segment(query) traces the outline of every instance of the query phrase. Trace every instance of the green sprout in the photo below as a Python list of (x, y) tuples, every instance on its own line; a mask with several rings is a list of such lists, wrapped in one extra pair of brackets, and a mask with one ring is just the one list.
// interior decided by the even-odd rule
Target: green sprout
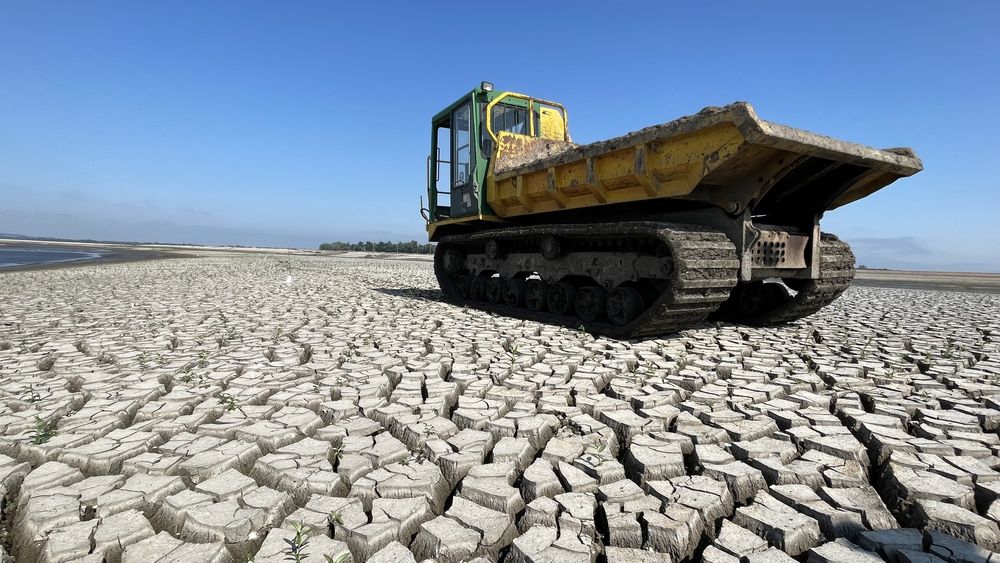
[(294, 523), (293, 527), (295, 534), (293, 538), (284, 538), (284, 541), (288, 544), (286, 560), (299, 563), (305, 560), (308, 556), (305, 550), (309, 542), (309, 535), (313, 529), (310, 526), (299, 523)]
[(36, 416), (35, 421), (34, 435), (31, 442), (36, 445), (44, 444), (57, 435), (57, 430), (55, 422), (43, 420)]

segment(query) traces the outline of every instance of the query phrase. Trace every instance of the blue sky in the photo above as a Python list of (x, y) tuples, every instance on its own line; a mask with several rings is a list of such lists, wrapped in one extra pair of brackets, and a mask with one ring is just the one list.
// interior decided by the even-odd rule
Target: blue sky
[(0, 7), (0, 231), (50, 236), (313, 247), (333, 239), (424, 239), (417, 198), (423, 194), (430, 116), (481, 81), (559, 101), (568, 106), (574, 141), (590, 142), (736, 100), (750, 100), (763, 118), (878, 147), (912, 146), (923, 159), (925, 171), (860, 202), (828, 214), (823, 226), (852, 242), (862, 263), (870, 266), (1000, 271), (1000, 134), (1000, 2), (817, 2), (697, 3), (548, 3), (528, 11), (479, 3), (192, 2), (19, 2)]

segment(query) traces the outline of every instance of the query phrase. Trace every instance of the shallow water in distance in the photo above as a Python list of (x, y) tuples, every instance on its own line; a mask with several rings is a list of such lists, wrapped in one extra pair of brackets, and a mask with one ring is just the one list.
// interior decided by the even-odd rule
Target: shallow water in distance
[(35, 265), (95, 259), (101, 256), (101, 252), (93, 251), (47, 248), (40, 248), (36, 246), (0, 246), (0, 269), (17, 266)]

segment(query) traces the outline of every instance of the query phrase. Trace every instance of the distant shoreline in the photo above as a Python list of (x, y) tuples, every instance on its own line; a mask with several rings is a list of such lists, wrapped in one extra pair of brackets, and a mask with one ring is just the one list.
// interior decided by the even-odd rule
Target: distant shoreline
[(126, 245), (119, 245), (88, 243), (67, 243), (47, 241), (9, 240), (0, 240), (0, 247), (27, 247), (31, 246), (46, 247), (57, 246), (61, 249), (69, 251), (94, 252), (100, 250), (102, 254), (89, 258), (83, 258), (74, 260), (17, 265), (0, 267), (0, 274), (19, 272), (60, 269), (102, 264), (112, 264), (148, 260), (185, 257), (192, 256), (181, 253), (141, 247), (130, 247)]
[(993, 293), (1000, 293), (1000, 274), (992, 273), (946, 272), (884, 270), (858, 269), (852, 285), (858, 287), (871, 287), (905, 289), (918, 289), (944, 291)]

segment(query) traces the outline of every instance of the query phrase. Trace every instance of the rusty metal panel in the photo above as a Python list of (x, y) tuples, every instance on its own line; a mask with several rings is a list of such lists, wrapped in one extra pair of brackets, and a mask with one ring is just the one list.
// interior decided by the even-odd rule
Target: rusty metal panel
[(797, 235), (782, 231), (774, 230), (761, 230), (759, 237), (750, 250), (754, 268), (779, 269), (802, 269), (807, 267), (806, 250), (809, 245), (810, 239), (809, 235)]

